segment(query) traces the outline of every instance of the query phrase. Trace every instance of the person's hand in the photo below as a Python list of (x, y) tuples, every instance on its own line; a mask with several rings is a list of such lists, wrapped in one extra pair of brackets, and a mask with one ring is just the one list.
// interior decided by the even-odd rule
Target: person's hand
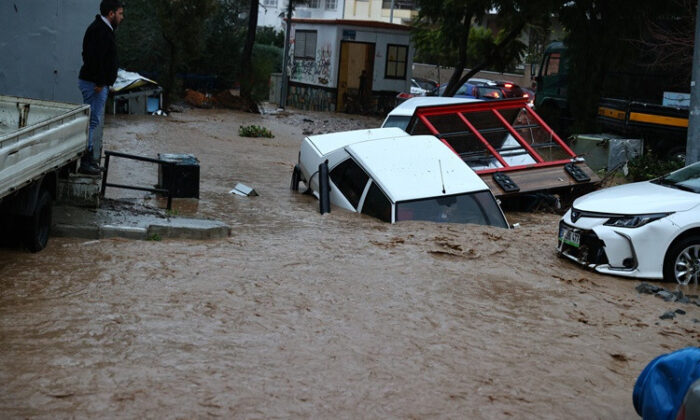
[(95, 85), (94, 90), (96, 93), (100, 93), (103, 88), (103, 86), (96, 86)]

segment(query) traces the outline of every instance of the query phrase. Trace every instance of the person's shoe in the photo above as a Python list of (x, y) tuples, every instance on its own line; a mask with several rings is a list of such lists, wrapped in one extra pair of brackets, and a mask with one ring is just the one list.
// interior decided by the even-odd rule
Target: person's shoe
[(99, 171), (104, 172), (106, 171), (106, 168), (100, 165), (100, 159), (95, 159), (91, 157), (90, 156), (89, 161), (90, 165), (98, 169)]
[(80, 173), (88, 175), (99, 175), (101, 172), (99, 168), (89, 163), (87, 163), (81, 162), (81, 164), (78, 170)]

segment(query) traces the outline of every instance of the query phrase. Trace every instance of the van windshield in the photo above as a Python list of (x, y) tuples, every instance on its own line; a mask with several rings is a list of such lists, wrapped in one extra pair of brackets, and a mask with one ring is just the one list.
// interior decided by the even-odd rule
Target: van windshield
[(509, 228), (504, 216), (490, 190), (458, 195), (444, 196), (401, 202), (396, 203), (396, 221), (415, 220), (443, 223), (467, 223)]

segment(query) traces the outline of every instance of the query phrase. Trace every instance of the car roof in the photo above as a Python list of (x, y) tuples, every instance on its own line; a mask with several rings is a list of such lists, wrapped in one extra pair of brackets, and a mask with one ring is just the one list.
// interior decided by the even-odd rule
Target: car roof
[(400, 104), (389, 113), (388, 116), (412, 116), (417, 107), (439, 105), (456, 104), (474, 102), (480, 100), (469, 98), (441, 97), (437, 96), (426, 96), (424, 97), (415, 97), (407, 100)]
[(451, 150), (433, 136), (427, 135), (405, 136), (381, 139), (353, 144), (346, 147), (348, 152), (368, 173), (390, 199), (394, 202), (488, 190), (488, 185)]
[(317, 135), (307, 137), (308, 141), (319, 151), (320, 155), (325, 155), (336, 150), (355, 143), (368, 141), (391, 137), (405, 137), (409, 135), (399, 128), (393, 127), (387, 128), (379, 128), (356, 130)]

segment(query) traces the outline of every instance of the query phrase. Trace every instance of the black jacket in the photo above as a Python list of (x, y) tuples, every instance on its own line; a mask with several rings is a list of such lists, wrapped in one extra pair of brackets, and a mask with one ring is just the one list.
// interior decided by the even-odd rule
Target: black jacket
[(90, 24), (84, 35), (82, 55), (83, 59), (83, 65), (80, 70), (79, 77), (80, 79), (92, 82), (99, 86), (111, 86), (116, 80), (118, 68), (117, 59), (117, 52), (115, 36), (113, 31), (102, 19), (100, 15), (97, 15), (95, 21)]

